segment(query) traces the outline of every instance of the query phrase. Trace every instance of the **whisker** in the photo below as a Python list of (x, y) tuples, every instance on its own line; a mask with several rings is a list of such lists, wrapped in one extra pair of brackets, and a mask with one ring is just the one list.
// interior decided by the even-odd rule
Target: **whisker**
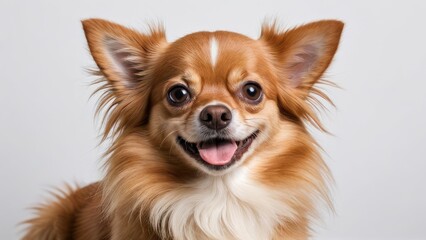
[(268, 120), (265, 118), (261, 118), (258, 117), (254, 118), (244, 118), (243, 120), (251, 121), (252, 120)]
[(178, 131), (179, 130), (176, 130), (172, 131), (164, 137), (164, 138), (160, 144), (159, 148), (160, 146), (160, 149), (162, 145), (167, 138), (168, 137), (172, 134)]

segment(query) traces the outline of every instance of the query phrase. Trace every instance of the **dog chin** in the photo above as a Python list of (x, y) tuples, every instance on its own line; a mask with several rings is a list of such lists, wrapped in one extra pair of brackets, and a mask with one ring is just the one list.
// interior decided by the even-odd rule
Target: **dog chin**
[(234, 166), (238, 165), (247, 153), (253, 146), (259, 134), (259, 130), (257, 130), (242, 140), (238, 140), (230, 138), (224, 138), (216, 137), (208, 139), (204, 141), (196, 142), (191, 142), (180, 136), (176, 136), (176, 142), (187, 156), (194, 162), (197, 167), (201, 167), (203, 171), (213, 175), (221, 175), (225, 173)]

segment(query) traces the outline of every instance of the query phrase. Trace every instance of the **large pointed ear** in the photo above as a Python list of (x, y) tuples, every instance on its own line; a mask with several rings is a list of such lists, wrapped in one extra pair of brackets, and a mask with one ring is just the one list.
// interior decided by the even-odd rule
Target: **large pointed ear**
[(152, 83), (148, 78), (150, 69), (161, 51), (167, 44), (163, 30), (159, 28), (151, 27), (151, 31), (147, 34), (143, 34), (117, 24), (100, 19), (89, 19), (82, 22), (89, 48), (103, 78), (100, 82), (104, 83), (99, 89), (105, 91), (101, 98), (97, 111), (107, 106), (104, 118), (105, 122), (105, 128), (104, 139), (112, 131), (115, 133), (122, 130), (127, 127), (131, 127), (146, 121), (148, 117), (149, 103), (149, 96)]
[(278, 31), (275, 24), (263, 26), (260, 40), (265, 42), (268, 46), (276, 60), (276, 65), (279, 70), (282, 79), (286, 85), (297, 89), (300, 94), (306, 96), (311, 88), (321, 77), (329, 65), (337, 49), (344, 24), (342, 22), (333, 20), (324, 20), (311, 23), (283, 32)]
[(149, 64), (149, 60), (158, 50), (161, 44), (165, 43), (165, 36), (163, 31), (152, 27), (150, 35), (145, 35), (117, 24), (101, 19), (89, 19), (82, 21), (84, 31), (86, 36), (90, 51), (95, 61), (103, 75), (110, 81), (115, 91), (125, 90), (136, 86), (142, 80), (145, 71)]

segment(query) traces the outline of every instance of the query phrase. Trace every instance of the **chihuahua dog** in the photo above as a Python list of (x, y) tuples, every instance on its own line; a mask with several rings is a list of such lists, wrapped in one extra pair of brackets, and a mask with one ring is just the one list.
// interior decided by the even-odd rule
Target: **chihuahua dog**
[(143, 33), (100, 19), (89, 19), (82, 22), (90, 51), (98, 67), (99, 91), (103, 92), (98, 108), (105, 113), (104, 138), (112, 139), (111, 146), (106, 154), (105, 175), (101, 181), (82, 188), (71, 188), (56, 196), (55, 200), (37, 208), (37, 217), (27, 221), (29, 226), (24, 239), (110, 239), (114, 240), (153, 239), (199, 240), (210, 239), (273, 239), (302, 240), (310, 237), (310, 225), (316, 216), (319, 203), (331, 204), (328, 192), (329, 170), (320, 155), (317, 144), (306, 128), (309, 123), (323, 130), (314, 110), (319, 104), (317, 96), (330, 100), (316, 87), (337, 50), (343, 26), (342, 22), (334, 20), (319, 21), (282, 31), (274, 24), (264, 24), (259, 39), (253, 39), (237, 33), (224, 31), (191, 33), (173, 42), (167, 42), (164, 31), (161, 27), (151, 27), (149, 33)]

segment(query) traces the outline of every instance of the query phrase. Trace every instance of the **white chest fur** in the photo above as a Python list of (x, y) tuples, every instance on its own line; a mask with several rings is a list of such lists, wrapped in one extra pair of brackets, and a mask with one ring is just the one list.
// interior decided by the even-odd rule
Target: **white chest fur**
[(225, 239), (271, 239), (275, 228), (282, 219), (291, 217), (293, 212), (284, 202), (283, 195), (250, 179), (247, 169), (241, 168), (232, 173), (219, 177), (207, 177), (197, 182), (186, 185), (172, 191), (162, 196), (160, 200), (155, 203), (150, 216), (151, 222), (160, 229), (163, 234), (171, 234), (175, 240)]

